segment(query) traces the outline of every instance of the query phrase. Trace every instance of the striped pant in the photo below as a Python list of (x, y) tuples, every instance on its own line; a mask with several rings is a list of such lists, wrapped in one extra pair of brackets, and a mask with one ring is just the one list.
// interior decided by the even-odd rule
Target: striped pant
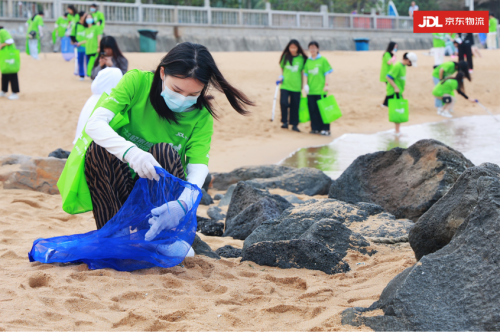
[[(98, 229), (102, 228), (120, 209), (123, 205), (132, 191), (138, 176), (132, 177), (128, 164), (121, 161), (102, 147), (92, 142), (86, 153), (85, 164), (85, 174), (90, 193), (93, 206), (93, 212), (97, 228)], [(170, 174), (183, 180), (185, 180), (184, 170), (178, 153), (167, 143), (159, 143), (154, 145), (149, 151), (163, 168)]]

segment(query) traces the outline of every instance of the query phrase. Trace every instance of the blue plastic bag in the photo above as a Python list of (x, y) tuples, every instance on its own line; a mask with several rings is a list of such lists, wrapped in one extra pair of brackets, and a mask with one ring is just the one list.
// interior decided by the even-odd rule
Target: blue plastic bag
[(75, 54), (74, 49), (75, 49), (74, 45), (71, 44), (71, 38), (66, 36), (61, 39), (61, 51), (63, 58), (67, 61), (69, 61), (74, 58)]
[[(112, 268), (121, 271), (130, 271), (158, 266), (165, 268), (176, 266), (184, 260), (195, 238), (197, 226), (196, 213), (202, 195), (201, 191), (197, 186), (179, 179), (169, 174), (163, 169), (156, 167), (157, 173), (161, 175), (159, 181), (152, 181), (142, 178), (137, 181), (129, 197), (117, 214), (100, 229), (86, 233), (35, 240), (29, 255), (29, 260), (44, 263), (86, 263), (90, 269)], [(192, 207), (175, 228), (163, 230), (153, 241), (145, 241), (144, 237), (150, 226), (148, 221), (151, 216), (151, 210), (168, 202), (177, 200), (186, 187), (192, 190), (190, 196)]]

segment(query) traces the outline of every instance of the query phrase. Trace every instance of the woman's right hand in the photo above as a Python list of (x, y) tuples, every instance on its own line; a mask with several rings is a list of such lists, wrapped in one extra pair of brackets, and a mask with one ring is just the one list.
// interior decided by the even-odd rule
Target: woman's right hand
[(131, 168), (142, 178), (147, 178), (150, 180), (156, 179), (155, 180), (159, 181), (159, 176), (156, 171), (154, 167), (162, 167), (155, 159), (150, 153), (144, 151), (137, 147), (132, 147), (125, 155), (124, 160), (128, 162)]

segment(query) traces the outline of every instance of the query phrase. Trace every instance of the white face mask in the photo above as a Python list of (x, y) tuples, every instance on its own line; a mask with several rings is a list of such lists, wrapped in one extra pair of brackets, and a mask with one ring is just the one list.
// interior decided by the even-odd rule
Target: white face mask
[(164, 89), (161, 94), (162, 98), (163, 97), (168, 108), (174, 112), (182, 112), (196, 104), (197, 100), (199, 96), (190, 96), (186, 97), (180, 94), (169, 89), (166, 85), (164, 81), (162, 82)]

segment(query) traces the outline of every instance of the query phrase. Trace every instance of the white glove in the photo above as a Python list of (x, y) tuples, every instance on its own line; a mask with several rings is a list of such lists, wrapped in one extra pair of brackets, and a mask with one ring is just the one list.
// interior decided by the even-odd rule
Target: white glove
[(166, 203), (159, 207), (151, 210), (153, 217), (149, 219), (149, 223), (151, 227), (145, 235), (145, 241), (151, 241), (161, 232), (166, 229), (171, 229), (176, 227), (179, 223), (182, 218), (186, 215), (187, 211), (187, 205), (182, 201), (177, 200)]
[(142, 178), (147, 178), (150, 180), (156, 179), (155, 180), (159, 181), (159, 176), (156, 172), (155, 167), (156, 166), (161, 168), (161, 166), (150, 153), (144, 151), (137, 147), (132, 147), (126, 154), (124, 159), (128, 162), (131, 168)]
[(309, 85), (307, 84), (305, 85), (304, 86), (304, 91), (307, 95), (309, 92)]

